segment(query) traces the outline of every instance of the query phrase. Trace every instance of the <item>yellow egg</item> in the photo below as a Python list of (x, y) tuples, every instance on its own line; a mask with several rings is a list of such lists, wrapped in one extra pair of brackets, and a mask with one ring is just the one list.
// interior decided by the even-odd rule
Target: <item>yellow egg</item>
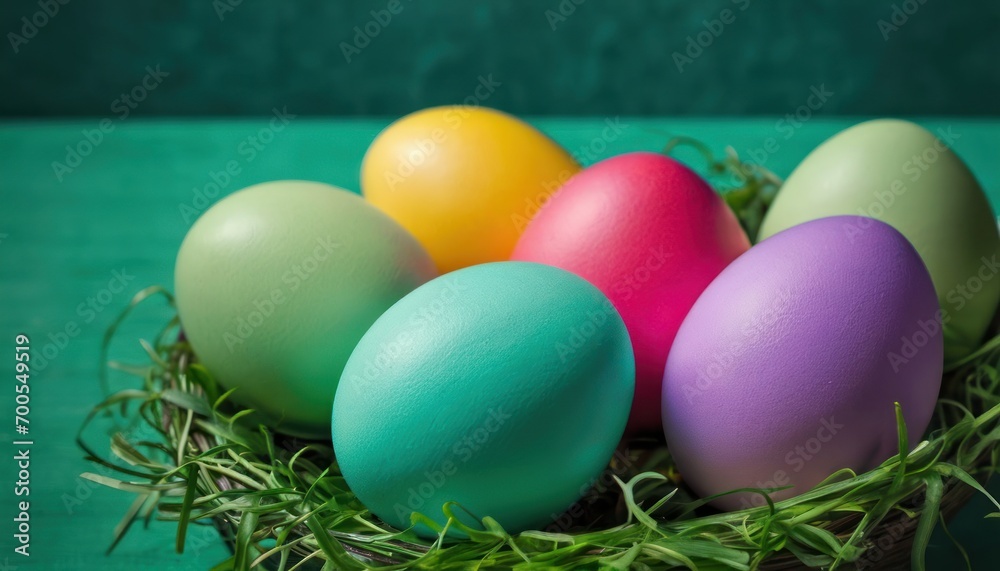
[(378, 135), (366, 153), (361, 170), (362, 192), (367, 199), (412, 233), (431, 255), (442, 273), (477, 264), (508, 259), (523, 229), (545, 201), (581, 167), (567, 151), (538, 130), (513, 116), (483, 107), (449, 106), (421, 110), (397, 120)]

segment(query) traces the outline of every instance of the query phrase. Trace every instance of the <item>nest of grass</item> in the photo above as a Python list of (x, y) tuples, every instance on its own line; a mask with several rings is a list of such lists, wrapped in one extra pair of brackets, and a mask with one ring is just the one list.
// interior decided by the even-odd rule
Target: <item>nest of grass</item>
[[(213, 570), (264, 568), (284, 571), (314, 569), (646, 569), (675, 568), (701, 569), (896, 568), (910, 561), (915, 569), (923, 569), (925, 548), (936, 525), (943, 525), (976, 492), (984, 494), (1000, 509), (982, 485), (1000, 466), (1000, 334), (962, 361), (948, 364), (935, 416), (924, 440), (910, 452), (903, 417), (897, 408), (900, 453), (863, 475), (843, 469), (806, 494), (773, 503), (761, 489), (764, 506), (720, 514), (688, 491), (662, 442), (642, 439), (623, 442), (591, 491), (547, 528), (511, 535), (489, 516), (474, 530), (452, 516), (463, 508), (452, 503), (443, 507), (448, 522), (443, 529), (421, 513), (411, 520), (441, 531), (436, 541), (423, 540), (410, 531), (391, 528), (370, 513), (352, 493), (340, 473), (329, 441), (308, 441), (277, 434), (249, 419), (250, 410), (239, 408), (194, 357), (175, 317), (151, 342), (140, 341), (150, 360), (139, 366), (107, 361), (107, 350), (118, 326), (138, 304), (154, 296), (174, 302), (167, 290), (154, 286), (139, 293), (106, 334), (101, 363), (139, 376), (141, 384), (112, 393), (89, 414), (77, 440), (103, 474), (85, 473), (83, 477), (137, 496), (115, 530), (110, 552), (134, 522), (156, 517), (177, 523), (176, 549), (183, 551), (190, 526), (216, 526), (234, 555)], [(674, 139), (665, 151), (688, 144), (706, 156), (708, 179), (720, 190), (753, 239), (780, 180), (764, 169), (742, 163), (730, 148), (720, 161), (696, 140)], [(111, 431), (110, 458), (97, 453), (84, 437), (86, 426), (103, 416), (113, 416), (121, 428)], [(461, 529), (469, 539), (445, 539), (447, 528)]]

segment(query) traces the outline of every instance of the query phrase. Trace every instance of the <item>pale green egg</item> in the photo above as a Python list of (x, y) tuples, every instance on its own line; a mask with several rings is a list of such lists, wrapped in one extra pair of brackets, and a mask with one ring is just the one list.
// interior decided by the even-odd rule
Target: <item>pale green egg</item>
[[(996, 220), (986, 196), (971, 172), (950, 147), (961, 134), (949, 128), (933, 133), (916, 124), (902, 120), (884, 119), (863, 122), (834, 136), (810, 153), (786, 180), (762, 224), (760, 240), (805, 221), (836, 215), (851, 214), (879, 219), (895, 227), (914, 245), (931, 274), (938, 296), (946, 332), (945, 356), (951, 359), (962, 357), (978, 346), (1000, 301), (1000, 264), (997, 258), (1000, 244)], [(854, 239), (870, 227), (862, 223), (844, 227), (845, 239)]]
[(302, 181), (275, 181), (252, 186), (224, 198), (203, 214), (190, 229), (181, 246), (175, 269), (176, 300), (182, 327), (198, 359), (226, 389), (237, 388), (231, 399), (255, 410), (278, 431), (309, 437), (328, 436), (333, 398), (343, 367), (356, 344), (371, 324), (396, 301), (437, 274), (430, 257), (408, 232), (355, 194), (326, 184)]

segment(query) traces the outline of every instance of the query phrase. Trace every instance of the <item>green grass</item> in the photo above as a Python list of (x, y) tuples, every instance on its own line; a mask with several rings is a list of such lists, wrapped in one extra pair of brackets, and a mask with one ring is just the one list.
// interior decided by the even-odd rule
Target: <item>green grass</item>
[[(272, 569), (583, 569), (758, 569), (774, 556), (794, 557), (808, 566), (836, 569), (861, 559), (887, 520), (902, 517), (916, 522), (912, 556), (914, 568), (923, 570), (923, 555), (932, 532), (956, 489), (966, 486), (989, 497), (981, 483), (1000, 466), (1000, 335), (969, 357), (949, 365), (933, 424), (925, 439), (909, 452), (903, 416), (897, 408), (901, 452), (865, 474), (842, 471), (807, 493), (774, 504), (761, 489), (768, 505), (748, 510), (718, 514), (684, 487), (664, 446), (649, 440), (625, 442), (609, 470), (615, 483), (586, 496), (584, 512), (565, 529), (508, 534), (496, 521), (485, 517), (480, 530), (465, 526), (454, 515), (462, 506), (446, 504), (447, 526), (466, 533), (468, 540), (445, 539), (446, 530), (419, 513), (412, 520), (441, 531), (436, 541), (420, 540), (412, 531), (392, 529), (369, 513), (349, 489), (337, 467), (329, 442), (304, 441), (273, 434), (267, 427), (255, 425), (203, 367), (192, 362), (191, 348), (179, 337), (176, 317), (151, 342), (141, 341), (150, 359), (140, 366), (109, 362), (110, 368), (125, 371), (136, 379), (131, 387), (112, 393), (92, 410), (77, 437), (89, 460), (116, 471), (117, 479), (88, 472), (83, 477), (136, 496), (110, 542), (110, 551), (135, 521), (156, 517), (177, 522), (176, 550), (183, 551), (188, 528), (223, 520), (235, 554), (214, 569), (248, 569), (265, 563)], [(670, 143), (695, 145), (708, 159), (708, 178), (721, 190), (751, 236), (755, 235), (767, 206), (781, 182), (766, 170), (743, 164), (731, 150), (721, 162), (696, 141), (680, 140)], [(164, 288), (153, 287), (140, 292), (105, 337), (104, 361), (119, 324), (150, 297), (173, 298)], [(118, 426), (111, 433), (111, 457), (101, 457), (89, 443), (98, 425), (109, 425)], [(100, 382), (111, 385), (105, 371)]]

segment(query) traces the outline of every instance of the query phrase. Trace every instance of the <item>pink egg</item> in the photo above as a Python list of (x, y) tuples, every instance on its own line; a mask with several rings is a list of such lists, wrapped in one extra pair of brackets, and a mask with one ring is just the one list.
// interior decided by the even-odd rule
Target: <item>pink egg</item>
[(604, 160), (575, 175), (549, 201), (526, 228), (512, 255), (512, 259), (545, 263), (568, 270), (588, 280), (606, 294), (621, 315), (632, 338), (636, 362), (636, 389), (628, 427), (630, 433), (661, 431), (661, 385), (667, 355), (678, 328), (699, 295), (727, 265), (750, 247), (749, 241), (730, 209), (701, 177), (682, 164), (666, 156), (648, 152), (634, 152)]

